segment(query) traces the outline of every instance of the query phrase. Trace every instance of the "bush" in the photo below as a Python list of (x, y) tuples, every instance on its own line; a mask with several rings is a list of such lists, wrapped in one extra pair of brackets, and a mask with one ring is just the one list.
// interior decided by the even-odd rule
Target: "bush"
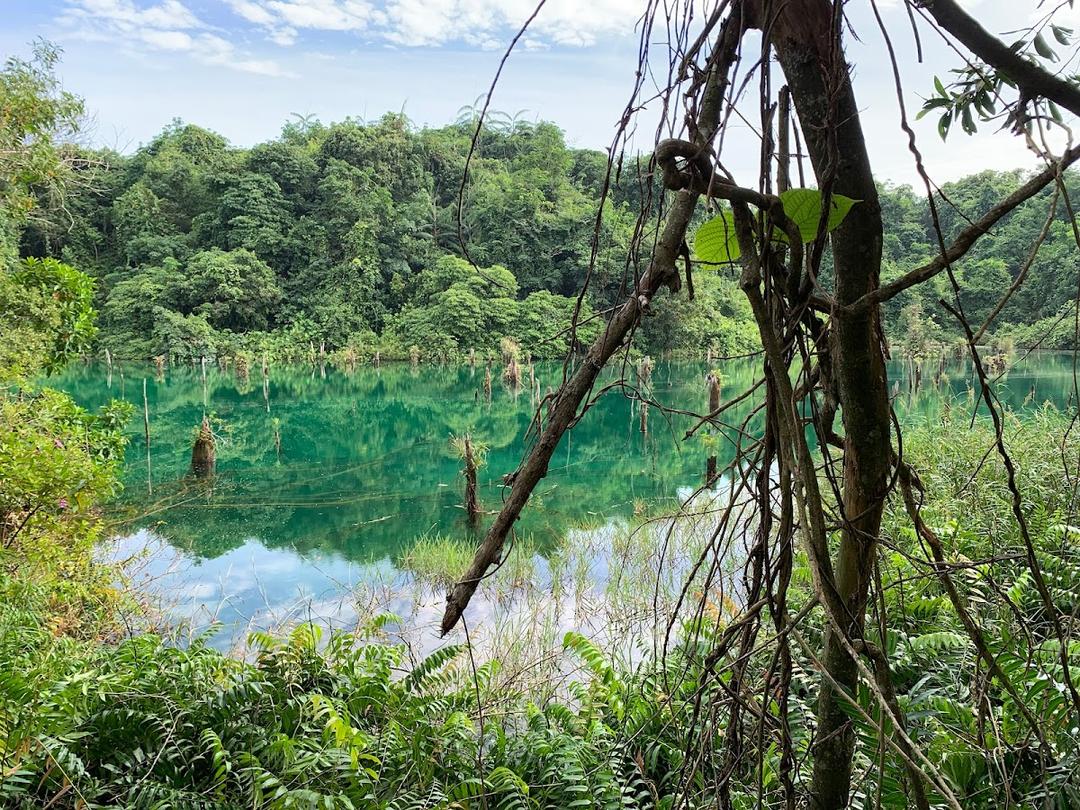
[(42, 369), (48, 372), (57, 370), (72, 358), (87, 350), (97, 333), (92, 305), (94, 287), (92, 279), (71, 267), (53, 259), (30, 259), (23, 260), (13, 271), (0, 270), (0, 319), (9, 331), (0, 345), (0, 378), (11, 375), (29, 377)]
[(114, 402), (93, 415), (78, 407), (67, 395), (51, 390), (27, 392), (10, 389), (0, 393), (0, 469), (0, 561), (27, 579), (48, 583), (54, 590), (56, 611), (68, 617), (65, 622), (76, 625), (93, 621), (104, 612), (96, 608), (79, 616), (84, 602), (99, 599), (110, 586), (111, 573), (93, 563), (92, 556), (104, 528), (98, 504), (119, 491), (118, 474), (125, 443), (123, 428), (131, 412), (131, 404)]

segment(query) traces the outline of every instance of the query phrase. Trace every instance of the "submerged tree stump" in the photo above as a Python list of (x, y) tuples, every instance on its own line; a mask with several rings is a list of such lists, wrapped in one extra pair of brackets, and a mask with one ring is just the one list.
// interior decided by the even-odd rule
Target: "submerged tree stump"
[(193, 446), (191, 460), (191, 474), (196, 478), (205, 479), (213, 476), (216, 466), (216, 450), (214, 436), (208, 418), (204, 417), (200, 429)]
[(475, 525), (478, 521), (481, 513), (477, 490), (477, 465), (470, 434), (465, 434), (462, 444), (462, 455), (464, 463), (464, 468), (463, 472), (465, 480), (464, 505), (470, 525)]
[(510, 356), (504, 372), (504, 378), (507, 385), (516, 393), (520, 387), (521, 383), (521, 372), (516, 356)]
[(505, 368), (503, 374), (505, 384), (512, 389), (515, 395), (520, 387), (522, 379), (522, 374), (519, 362), (521, 355), (521, 350), (518, 344), (510, 338), (503, 338), (500, 343), (500, 349)]
[[(708, 399), (708, 412), (711, 416), (719, 410), (720, 404), (721, 387), (719, 375), (712, 371), (707, 377)], [(713, 448), (707, 458), (706, 465), (705, 482), (707, 486), (711, 486), (717, 480), (717, 457)]]
[(648, 435), (648, 419), (649, 405), (647, 399), (650, 387), (653, 368), (653, 362), (649, 356), (645, 356), (640, 361), (637, 368), (638, 385), (639, 389), (638, 396), (640, 407), (640, 433)]

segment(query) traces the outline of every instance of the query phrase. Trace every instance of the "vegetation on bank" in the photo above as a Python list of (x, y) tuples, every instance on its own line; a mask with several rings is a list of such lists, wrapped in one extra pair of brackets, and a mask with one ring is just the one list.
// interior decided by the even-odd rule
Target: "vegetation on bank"
[[(305, 360), (314, 350), (348, 350), (358, 357), (407, 358), (414, 345), (425, 360), (495, 353), (502, 338), (511, 337), (535, 358), (561, 358), (567, 350), (580, 285), (590, 276), (576, 340), (587, 344), (600, 321), (588, 318), (620, 302), (630, 269), (625, 264), (639, 214), (653, 212), (657, 187), (627, 171), (614, 180), (599, 223), (596, 218), (606, 171), (606, 154), (568, 147), (556, 125), (518, 121), (482, 128), (458, 215), (461, 180), (475, 127), (475, 112), (467, 108), (455, 125), (418, 129), (401, 115), (324, 124), (306, 119), (286, 124), (279, 138), (247, 148), (232, 147), (219, 134), (177, 121), (131, 156), (64, 145), (60, 152), (66, 180), (32, 185), (17, 206), (34, 208), (19, 241), (22, 254), (59, 258), (95, 278), (95, 300), (100, 313), (100, 345), (115, 356), (188, 358), (247, 352)], [(757, 349), (757, 332), (732, 268), (699, 266), (694, 274), (695, 301), (675, 296), (644, 321), (634, 342), (645, 353), (734, 355)], [(1072, 301), (1076, 260), (1067, 210), (1059, 202), (1043, 246), (1022, 287), (992, 323), (987, 335), (1055, 349), (1073, 345), (1071, 318), (1063, 316)], [(1042, 229), (1053, 197), (1049, 189), (1004, 218), (957, 266), (966, 313), (979, 325), (1024, 267), (1029, 247)], [(937, 242), (927, 201), (908, 186), (884, 186), (881, 201), (890, 227), (884, 248), (884, 283), (937, 255)], [(957, 339), (956, 326), (938, 304), (946, 280), (904, 293), (886, 307), (888, 334), (917, 354)], [(944, 186), (938, 212), (946, 241), (988, 200), (1005, 196), (1024, 182), (1023, 172), (987, 171)], [(43, 46), (35, 62), (11, 64), (6, 79), (54, 100), (52, 117), (32, 124), (64, 136), (78, 124), (79, 101), (61, 92), (51, 73), (57, 55)], [(1063, 177), (1069, 194), (1080, 191), (1074, 172)]]
[[(0, 800), (10, 807), (574, 808), (712, 806), (722, 794), (737, 808), (782, 806), (785, 778), (807, 791), (823, 630), (821, 612), (811, 610), (810, 570), (795, 554), (788, 610), (803, 619), (789, 632), (792, 687), (778, 703), (769, 647), (743, 658), (724, 639), (739, 628), (747, 607), (701, 599), (701, 612), (684, 617), (665, 656), (645, 652), (638, 663), (614, 660), (588, 639), (571, 632), (564, 645), (580, 668), (557, 697), (534, 703), (528, 680), (501, 681), (497, 661), (477, 664), (459, 647), (447, 647), (416, 665), (407, 663), (404, 650), (377, 638), (387, 619), (374, 619), (361, 634), (323, 638), (306, 624), (285, 638), (255, 635), (256, 660), (233, 660), (198, 642), (181, 648), (158, 636), (126, 632), (116, 571), (93, 557), (104, 527), (99, 505), (115, 491), (125, 408), (113, 405), (94, 415), (31, 381), (82, 352), (93, 337), (92, 278), (61, 262), (16, 259), (18, 230), (34, 226), (36, 189), (64, 170), (64, 156), (36, 134), (56, 131), (70, 104), (39, 67), (12, 62), (3, 75), (4, 104), (21, 114), (0, 119), (4, 140), (29, 157), (5, 188), (3, 270), (0, 274), (0, 410), (0, 788)], [(1029, 534), (1021, 537), (1002, 465), (986, 462), (995, 435), (986, 420), (952, 416), (906, 431), (903, 451), (928, 493), (920, 511), (954, 569), (955, 594), (948, 592), (921, 548), (902, 503), (889, 501), (865, 641), (888, 653), (893, 691), (936, 797), (948, 795), (958, 808), (1076, 807), (1080, 750), (1062, 667), (1080, 665), (1080, 645), (1058, 648), (1051, 623), (1076, 612), (1080, 531), (1069, 523), (1080, 448), (1066, 416), (1045, 409), (1006, 420), (1005, 439), (1020, 463), (1019, 482)], [(845, 706), (860, 741), (855, 756), (857, 802), (869, 806), (908, 807), (910, 769), (867, 670)], [(230, 309), (178, 314), (184, 318), (259, 318), (242, 294)], [(741, 669), (738, 719), (708, 711), (726, 701), (729, 672)], [(987, 675), (960, 611), (971, 617), (1000, 672)], [(784, 763), (766, 727), (790, 727), (794, 762)], [(1048, 577), (1052, 611), (1031, 580), (1030, 556)], [(478, 282), (451, 256), (433, 264), (466, 273), (464, 287)], [(729, 761), (725, 741), (737, 737), (745, 756)], [(244, 254), (236, 259), (249, 270), (259, 267)]]
[[(182, 649), (149, 633), (105, 643), (74, 628), (102, 627), (108, 604), (88, 600), (80, 604), (26, 573), (21, 546), (8, 554), (0, 614), (0, 739), (4, 770), (0, 794), (13, 807), (363, 807), (675, 807), (683, 796), (695, 807), (715, 797), (721, 762), (706, 763), (689, 784), (681, 781), (703, 738), (718, 743), (729, 730), (720, 725), (704, 734), (696, 713), (705, 666), (728, 668), (727, 658), (706, 665), (727, 628), (738, 625), (740, 608), (728, 601), (681, 625), (675, 645), (661, 660), (646, 652), (638, 665), (612, 656), (582, 636), (569, 634), (564, 645), (576, 671), (552, 698), (549, 684), (501, 677), (497, 659), (474, 668), (463, 648), (447, 647), (416, 665), (379, 634), (389, 617), (372, 620), (361, 633), (321, 638), (319, 629), (304, 625), (285, 638), (255, 634), (253, 662), (233, 660), (198, 641)], [(966, 809), (1049, 802), (1064, 809), (1080, 799), (1075, 780), (1078, 753), (1054, 648), (1039, 639), (1045, 619), (1037, 592), (1015, 557), (1023, 543), (1010, 524), (1002, 471), (989, 465), (970, 478), (993, 434), (983, 420), (969, 432), (947, 415), (943, 423), (908, 431), (906, 451), (931, 495), (922, 514), (940, 533), (950, 561), (976, 560), (961, 581), (963, 599), (1039, 724), (1055, 763), (1047, 772), (1013, 697), (984, 675), (962, 625), (936, 578), (908, 552), (914, 541), (901, 504), (893, 504), (884, 534), (888, 548), (882, 561), (884, 638), (907, 728)], [(1040, 560), (1055, 582), (1055, 598), (1062, 611), (1076, 607), (1071, 583), (1080, 577), (1080, 531), (1059, 521), (1069, 497), (1056, 441), (1065, 418), (1050, 409), (1009, 421), (1009, 445), (1023, 447), (1022, 470)], [(883, 807), (905, 807), (904, 765), (879, 732), (880, 710), (868, 690), (850, 707), (866, 757), (860, 795), (881, 797)], [(764, 751), (764, 769), (736, 767), (729, 784), (736, 807), (774, 806), (779, 796), (777, 751)], [(797, 629), (806, 646), (793, 645), (795, 694), (812, 694), (816, 670), (811, 651), (820, 639), (820, 617), (812, 613)], [(796, 698), (786, 712), (802, 759), (808, 758), (814, 707)], [(57, 567), (79, 558), (86, 570), (104, 573), (50, 525), (43, 527)], [(809, 597), (809, 572), (797, 557), (790, 609), (800, 611)], [(412, 562), (442, 576), (432, 555), (448, 543), (434, 537), (418, 546)], [(664, 534), (634, 531), (630, 542), (659, 543)], [(766, 671), (768, 650), (750, 661), (750, 673)], [(754, 705), (777, 719), (777, 704), (757, 698)], [(57, 605), (82, 620), (57, 623)], [(968, 740), (995, 738), (989, 755)], [(754, 720), (748, 717), (741, 732), (752, 746)], [(1009, 603), (988, 598), (987, 589), (1007, 591)], [(723, 680), (709, 679), (707, 690), (723, 690)], [(528, 563), (528, 551), (510, 562)]]

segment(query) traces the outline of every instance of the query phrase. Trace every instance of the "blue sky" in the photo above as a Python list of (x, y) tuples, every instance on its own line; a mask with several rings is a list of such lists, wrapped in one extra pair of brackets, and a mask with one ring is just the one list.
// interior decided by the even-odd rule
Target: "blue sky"
[[(534, 8), (534, 0), (0, 0), (5, 18), (0, 44), (3, 54), (28, 53), (28, 42), (42, 35), (65, 49), (60, 72), (67, 88), (84, 96), (95, 120), (92, 141), (127, 151), (146, 141), (176, 116), (216, 130), (240, 146), (274, 137), (292, 113), (311, 114), (327, 122), (350, 116), (373, 119), (385, 112), (402, 110), (417, 124), (444, 125), (487, 89), (506, 44)], [(549, 0), (505, 69), (492, 106), (509, 113), (555, 121), (574, 145), (603, 148), (609, 143), (630, 91), (639, 46), (635, 24), (644, 6), (643, 0)], [(897, 102), (881, 36), (865, 0), (850, 2), (851, 20), (862, 41), (849, 41), (849, 53), (876, 170), (882, 178), (911, 183), (915, 176), (905, 139), (897, 128)], [(934, 178), (946, 181), (980, 169), (1035, 165), (1021, 141), (1007, 134), (984, 132), (970, 139), (957, 132), (943, 148), (929, 119), (916, 127)], [(958, 61), (936, 37), (924, 29), (925, 64), (917, 65), (907, 16), (897, 0), (878, 0), (905, 67), (903, 80), (909, 113), (916, 112), (936, 73), (943, 75)], [(992, 31), (1018, 27), (1034, 13), (1035, 0), (967, 0)], [(733, 131), (727, 163), (739, 179), (752, 172), (757, 156), (748, 129), (743, 140)], [(655, 122), (645, 114), (636, 145), (647, 150)]]

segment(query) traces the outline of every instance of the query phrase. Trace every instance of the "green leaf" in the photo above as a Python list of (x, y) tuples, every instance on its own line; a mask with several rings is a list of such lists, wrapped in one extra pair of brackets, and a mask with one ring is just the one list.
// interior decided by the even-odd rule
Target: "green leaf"
[(737, 261), (741, 254), (736, 235), (732, 214), (728, 211), (721, 211), (718, 215), (698, 228), (694, 240), (694, 250), (699, 260), (711, 263), (732, 263)]
[(939, 77), (935, 76), (933, 80), (935, 88), (941, 97), (948, 98), (948, 94), (944, 86)]
[(1043, 37), (1041, 33), (1040, 33), (1035, 36), (1034, 43), (1035, 50), (1041, 57), (1050, 61), (1056, 61), (1057, 58), (1055, 53)]
[(1069, 28), (1051, 24), (1051, 30), (1056, 40), (1063, 46), (1069, 46), (1073, 31)]
[[(703, 224), (697, 231), (694, 238), (694, 249), (698, 261), (717, 264), (737, 262), (741, 255), (732, 214), (728, 211), (722, 211), (717, 216)], [(820, 190), (809, 188), (794, 188), (784, 192), (780, 197), (785, 212), (798, 228), (803, 242), (813, 241), (817, 236), (823, 198)], [(830, 232), (840, 225), (855, 204), (861, 201), (833, 193), (830, 203), (831, 208), (826, 225), (826, 232)], [(777, 229), (772, 237), (778, 242), (787, 242), (787, 237)]]
[(922, 118), (934, 109), (945, 106), (949, 106), (951, 103), (951, 99), (936, 97), (927, 100), (920, 111), (916, 114), (916, 120), (920, 120)]
[[(804, 242), (813, 241), (817, 236), (822, 210), (823, 195), (819, 189), (795, 188), (784, 192), (780, 196), (785, 212), (798, 228)], [(861, 201), (837, 194), (832, 194), (830, 201), (830, 209), (825, 232), (831, 232), (840, 225), (850, 211), (853, 205)]]
[(965, 133), (970, 135), (975, 133), (977, 130), (972, 117), (970, 106), (965, 106), (962, 110), (962, 126)]
[(940, 136), (943, 141), (947, 138), (948, 131), (951, 124), (952, 118), (951, 112), (946, 112), (940, 117), (938, 124), (938, 131)]

